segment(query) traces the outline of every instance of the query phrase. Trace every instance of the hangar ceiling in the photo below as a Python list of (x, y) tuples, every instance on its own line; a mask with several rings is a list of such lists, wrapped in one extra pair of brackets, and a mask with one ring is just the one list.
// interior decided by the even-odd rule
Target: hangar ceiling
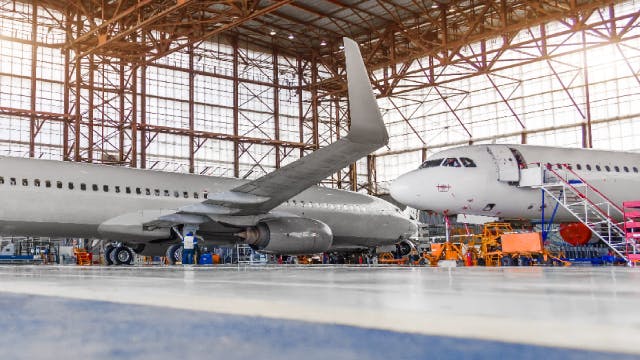
[[(315, 1), (275, 0), (214, 1), (198, 0), (73, 0), (67, 1), (39, 0), (34, 2), (46, 7), (58, 10), (75, 20), (68, 24), (69, 40), (64, 46), (73, 49), (80, 58), (91, 54), (120, 58), (133, 62), (149, 62), (217, 35), (236, 37), (263, 49), (277, 48), (280, 53), (317, 60), (334, 69), (339, 67), (341, 37), (346, 36), (356, 39), (362, 46), (367, 65), (372, 70), (403, 64), (415, 59), (433, 56), (441, 62), (448, 62), (465, 46), (478, 40), (511, 35), (524, 28), (581, 14), (587, 19), (589, 13), (611, 2), (599, 0), (502, 0), (490, 1), (468, 0), (322, 0)], [(322, 82), (329, 89), (342, 89), (337, 78)]]

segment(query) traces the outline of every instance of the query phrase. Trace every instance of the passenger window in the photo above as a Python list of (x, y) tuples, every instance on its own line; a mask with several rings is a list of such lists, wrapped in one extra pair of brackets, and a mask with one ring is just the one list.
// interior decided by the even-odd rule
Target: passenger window
[(51, 182), (48, 180), (46, 180), (45, 183), (45, 187), (50, 188), (51, 186)]
[(611, 170), (610, 166), (606, 165), (605, 168), (607, 172), (611, 171)]
[(97, 184), (93, 184), (92, 186), (92, 190), (94, 191), (98, 191), (99, 188)]
[(562, 169), (562, 165), (558, 163), (557, 165), (556, 163), (556, 167), (558, 170)]
[(108, 192), (109, 190), (109, 186), (107, 185), (103, 185), (103, 190), (104, 192)]
[(120, 186), (115, 186), (115, 188), (114, 188), (116, 193), (120, 193)]
[(629, 172), (629, 168), (626, 166), (623, 167), (623, 168), (625, 172)]
[(80, 189), (83, 191), (86, 191), (86, 187), (87, 188), (85, 183), (81, 183), (80, 185)]
[(184, 191), (186, 192), (183, 192), (183, 196), (184, 198), (188, 198), (189, 197), (188, 192)]
[(164, 190), (164, 196), (168, 197), (169, 195), (170, 197), (170, 191), (168, 190)]
[(577, 170), (581, 170), (582, 168), (581, 164), (576, 164), (576, 166)]
[(442, 166), (449, 167), (460, 167), (460, 165), (459, 161), (455, 158), (447, 158), (442, 164)]
[(39, 187), (41, 186), (41, 183), (39, 179), (35, 179), (34, 182), (34, 186)]
[(194, 192), (193, 195), (194, 199), (198, 199), (199, 198), (199, 194), (196, 192)]
[(178, 198), (180, 195), (178, 191), (174, 191), (174, 197)]
[(0, 177), (0, 184), (4, 184), (4, 178), (2, 177)]
[(128, 195), (129, 194), (131, 193), (131, 188), (128, 186), (126, 188), (125, 186), (125, 191)]
[(28, 186), (28, 180), (26, 179), (22, 179), (22, 185), (24, 186)]
[(601, 169), (600, 165), (596, 165), (596, 169), (597, 171), (601, 171)]
[(633, 169), (634, 172), (637, 173), (638, 173), (638, 168), (634, 166)]
[(203, 197), (204, 199), (208, 199), (208, 192), (204, 191), (206, 192), (203, 192)]
[(614, 170), (617, 172), (620, 172), (620, 170), (619, 166), (614, 166)]
[(160, 196), (160, 190), (158, 189), (154, 189), (154, 195), (156, 196)]
[(142, 193), (141, 188), (137, 187), (136, 188), (136, 193), (137, 195), (141, 195)]
[(424, 168), (435, 167), (440, 166), (443, 160), (442, 157), (441, 159), (437, 159), (425, 161), (419, 168)]
[(62, 189), (63, 187), (63, 185), (61, 181), (57, 181), (56, 183), (56, 187), (59, 189)]
[(146, 195), (149, 195), (147, 196), (151, 195), (151, 192), (149, 188), (145, 188), (145, 191)]
[(68, 184), (68, 188), (71, 190), (75, 189), (74, 188), (74, 186), (73, 182), (69, 182)]
[(12, 178), (14, 177), (10, 178), (10, 185), (14, 186), (15, 184), (16, 186), (16, 178)]
[(473, 160), (469, 159), (471, 158), (461, 157), (460, 160), (462, 163), (464, 167), (476, 167), (476, 165)]
[(587, 164), (586, 166), (587, 170), (591, 171), (592, 170), (591, 165)]

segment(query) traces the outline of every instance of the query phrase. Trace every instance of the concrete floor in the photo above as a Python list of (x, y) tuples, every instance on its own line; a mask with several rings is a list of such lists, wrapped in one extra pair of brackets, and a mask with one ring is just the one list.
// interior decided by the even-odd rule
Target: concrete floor
[(314, 359), (389, 358), (497, 358), (640, 358), (640, 268), (607, 267), (561, 268), (471, 268), (309, 267), (287, 266), (246, 267), (98, 267), (53, 266), (0, 266), (0, 330), (0, 351), (10, 358), (49, 358), (51, 353), (99, 358), (194, 358), (223, 352), (226, 358), (290, 358), (294, 356)]

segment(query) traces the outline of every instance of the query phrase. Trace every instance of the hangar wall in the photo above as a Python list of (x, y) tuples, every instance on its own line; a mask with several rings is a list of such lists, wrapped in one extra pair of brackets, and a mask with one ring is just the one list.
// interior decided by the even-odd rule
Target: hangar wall
[(69, 32), (74, 31), (65, 15), (54, 10), (30, 5), (2, 0), (0, 9), (0, 153), (6, 155), (90, 162), (211, 175), (256, 178), (316, 148), (309, 90), (302, 90), (311, 74), (309, 61), (257, 50), (238, 38), (215, 38), (196, 47), (190, 47), (142, 65), (115, 57), (89, 55), (76, 60), (73, 50), (64, 47)]
[(628, 1), (598, 9), (593, 13), (529, 28), (510, 35), (479, 42), (463, 47), (450, 64), (440, 64), (428, 58), (413, 64), (409, 73), (414, 73), (398, 84), (400, 90), (406, 85), (410, 90), (380, 100), (391, 134), (390, 149), (379, 151), (376, 157), (377, 180), (383, 192), (387, 182), (416, 167), (432, 153), (454, 146), (485, 143), (518, 143), (640, 151), (640, 127), (638, 123), (639, 110), (635, 105), (640, 99), (640, 31), (638, 19), (638, 1)]
[[(118, 57), (91, 55), (76, 59), (73, 50), (65, 47), (65, 41), (81, 26), (82, 20), (67, 21), (66, 15), (51, 9), (10, 1), (0, 1), (0, 154), (92, 162), (174, 171), (255, 178), (295, 159), (346, 134), (349, 125), (345, 97), (316, 85), (336, 76), (335, 69), (323, 65), (321, 59), (278, 55), (278, 49), (260, 50), (236, 37), (218, 37), (142, 64)], [(329, 179), (325, 185), (384, 194), (386, 182), (413, 168), (433, 152), (449, 147), (472, 143), (508, 142), (634, 150), (640, 136), (633, 104), (638, 99), (639, 15), (637, 1), (614, 3), (558, 21), (472, 43), (452, 52), (446, 60), (433, 56), (407, 62), (400, 71), (396, 65), (374, 71), (373, 83), (393, 84), (379, 101), (391, 135), (390, 145)]]

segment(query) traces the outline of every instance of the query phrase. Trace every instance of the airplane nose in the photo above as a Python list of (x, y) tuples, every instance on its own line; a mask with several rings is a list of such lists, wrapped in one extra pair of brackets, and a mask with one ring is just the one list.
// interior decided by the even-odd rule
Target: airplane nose
[(411, 177), (411, 173), (401, 176), (392, 182), (390, 186), (390, 195), (397, 201), (405, 205), (410, 205), (412, 197), (411, 195), (413, 186), (412, 185)]

